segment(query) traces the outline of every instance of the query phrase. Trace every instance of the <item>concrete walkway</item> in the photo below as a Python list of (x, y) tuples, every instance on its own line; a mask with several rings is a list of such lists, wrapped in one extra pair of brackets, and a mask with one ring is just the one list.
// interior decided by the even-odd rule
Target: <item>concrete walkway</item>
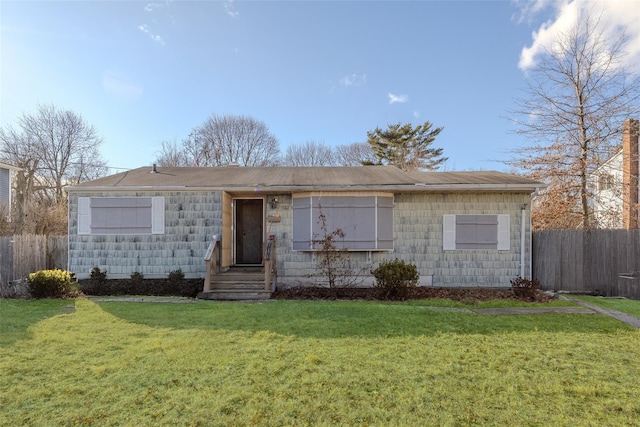
[(636, 328), (640, 329), (640, 319), (634, 316), (621, 312), (614, 310), (606, 309), (569, 296), (561, 295), (560, 298), (563, 299), (568, 300), (579, 305), (588, 309), (592, 310), (597, 313), (609, 316)]
[(186, 297), (174, 297), (152, 296), (90, 296), (89, 299), (95, 302), (126, 302), (149, 303), (195, 303), (195, 299)]
[(518, 314), (542, 314), (549, 313), (572, 314), (596, 314), (595, 311), (587, 308), (579, 307), (545, 307), (543, 308), (501, 308), (479, 309), (472, 309), (472, 311), (478, 314), (494, 315), (507, 314), (511, 315)]
[(640, 319), (636, 317), (619, 311), (606, 309), (569, 296), (562, 295), (558, 298), (570, 301), (581, 307), (557, 307), (535, 308), (505, 308), (483, 309), (472, 309), (471, 311), (478, 314), (493, 315), (535, 314), (553, 313), (570, 314), (599, 314), (608, 316), (634, 327), (640, 329)]

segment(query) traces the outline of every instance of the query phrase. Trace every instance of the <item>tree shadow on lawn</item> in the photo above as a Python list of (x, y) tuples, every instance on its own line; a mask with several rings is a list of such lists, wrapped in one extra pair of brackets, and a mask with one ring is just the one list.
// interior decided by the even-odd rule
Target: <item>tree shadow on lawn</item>
[(128, 322), (161, 328), (242, 331), (255, 333), (266, 331), (288, 336), (319, 338), (431, 336), (443, 333), (492, 335), (517, 332), (584, 333), (609, 333), (633, 328), (606, 316), (594, 314), (559, 314), (555, 313), (515, 315), (480, 315), (466, 310), (419, 306), (396, 303), (367, 302), (275, 301), (260, 303), (218, 302), (200, 301), (195, 304), (154, 304), (115, 302), (100, 302), (99, 306), (106, 312)]
[(21, 339), (30, 338), (29, 327), (43, 320), (57, 315), (71, 312), (75, 310), (74, 300), (50, 299), (32, 300), (10, 299), (0, 299), (0, 346), (8, 346)]

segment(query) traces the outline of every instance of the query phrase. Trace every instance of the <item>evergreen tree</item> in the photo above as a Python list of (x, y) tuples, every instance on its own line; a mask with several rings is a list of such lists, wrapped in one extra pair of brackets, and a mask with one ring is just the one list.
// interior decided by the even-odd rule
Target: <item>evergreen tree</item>
[(437, 170), (448, 158), (442, 156), (443, 148), (432, 148), (431, 145), (438, 134), (442, 131), (444, 127), (433, 128), (429, 121), (415, 127), (408, 123), (404, 125), (400, 123), (388, 125), (386, 130), (377, 129), (367, 132), (368, 141), (379, 164), (393, 165), (402, 170)]

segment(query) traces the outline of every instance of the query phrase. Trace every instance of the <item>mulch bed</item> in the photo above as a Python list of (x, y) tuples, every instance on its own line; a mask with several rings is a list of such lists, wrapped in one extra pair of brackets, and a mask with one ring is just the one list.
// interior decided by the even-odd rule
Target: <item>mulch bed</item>
[[(407, 299), (449, 299), (469, 303), (480, 301), (496, 300), (500, 299), (523, 300), (523, 298), (516, 297), (510, 288), (449, 288), (427, 287), (419, 287), (411, 290)], [(272, 295), (271, 299), (292, 300), (378, 300), (378, 290), (374, 288), (336, 288), (332, 289), (324, 287), (293, 287), (288, 289), (277, 289)], [(547, 302), (553, 298), (539, 291), (533, 301), (538, 302)]]

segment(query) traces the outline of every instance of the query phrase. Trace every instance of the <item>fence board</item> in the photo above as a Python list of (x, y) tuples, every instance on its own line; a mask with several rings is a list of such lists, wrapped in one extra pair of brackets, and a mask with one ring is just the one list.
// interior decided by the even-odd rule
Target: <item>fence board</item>
[(633, 273), (640, 274), (640, 230), (546, 230), (533, 233), (533, 277), (540, 281), (542, 288), (547, 289), (601, 294), (608, 296), (623, 296), (640, 300), (640, 279), (619, 278), (623, 273)]
[(13, 256), (12, 237), (0, 237), (0, 284), (7, 283), (13, 279)]
[(68, 240), (67, 236), (16, 235), (8, 237), (0, 237), (0, 283), (6, 283), (26, 276), (30, 273), (43, 269), (47, 269), (58, 268), (65, 269), (68, 264)]
[(48, 268), (66, 269), (68, 265), (68, 236), (49, 236), (47, 240), (47, 264)]
[(47, 268), (46, 259), (46, 236), (36, 235), (16, 235), (14, 238), (14, 256), (13, 265), (15, 277), (24, 277), (33, 272)]

